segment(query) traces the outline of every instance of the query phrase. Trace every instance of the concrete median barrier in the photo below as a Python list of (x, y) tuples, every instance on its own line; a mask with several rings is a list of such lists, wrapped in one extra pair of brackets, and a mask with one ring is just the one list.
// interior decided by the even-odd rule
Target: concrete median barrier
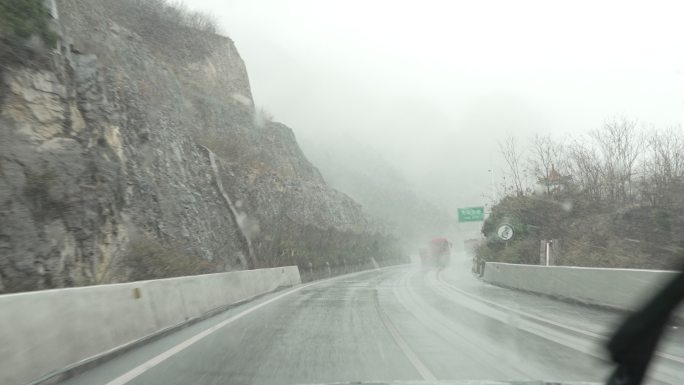
[(297, 266), (282, 267), (116, 284), (0, 295), (0, 384), (24, 384), (35, 380), (66, 367), (127, 345), (146, 337), (236, 303), (280, 288), (302, 283)]
[[(511, 288), (573, 300), (588, 304), (623, 310), (634, 310), (654, 294), (669, 280), (675, 277), (677, 272), (671, 271), (595, 268), (554, 266), (525, 265), (487, 262), (482, 280), (495, 285)], [(678, 315), (684, 317), (684, 311), (680, 308)]]

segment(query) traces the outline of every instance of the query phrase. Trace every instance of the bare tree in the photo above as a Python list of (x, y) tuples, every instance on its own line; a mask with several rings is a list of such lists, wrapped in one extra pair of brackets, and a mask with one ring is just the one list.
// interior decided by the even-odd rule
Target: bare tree
[(648, 203), (655, 206), (669, 206), (676, 202), (681, 194), (681, 184), (684, 179), (684, 138), (681, 127), (672, 128), (650, 132), (646, 140), (648, 158), (643, 162), (642, 194)]
[(679, 127), (653, 131), (646, 136), (638, 127), (636, 122), (622, 119), (608, 122), (600, 128), (592, 131), (586, 136), (569, 144), (554, 141), (550, 136), (536, 135), (530, 142), (526, 167), (521, 166), (523, 154), (513, 136), (499, 143), (499, 148), (508, 168), (504, 182), (504, 195), (523, 196), (527, 191), (528, 176), (545, 183), (545, 193), (551, 193), (556, 180), (560, 183), (565, 183), (582, 192), (589, 199), (626, 207), (643, 202), (652, 206), (673, 207), (684, 206), (684, 197), (681, 193), (684, 189), (684, 131)]
[(520, 196), (524, 195), (523, 177), (524, 177), (521, 165), (522, 154), (517, 145), (514, 137), (510, 136), (503, 142), (499, 142), (499, 149), (507, 164), (512, 178), (515, 195)]
[(624, 120), (607, 122), (601, 129), (591, 131), (589, 135), (600, 156), (601, 176), (604, 197), (612, 202), (623, 203), (634, 197), (632, 188), (634, 176), (636, 175), (637, 161), (643, 149), (643, 141), (642, 134), (638, 132), (636, 122)]
[(576, 141), (568, 147), (568, 155), (569, 169), (577, 186), (596, 201), (602, 199), (602, 171), (600, 158), (596, 150), (580, 142)]
[(565, 147), (560, 143), (553, 141), (551, 137), (547, 135), (543, 135), (536, 134), (531, 142), (531, 153), (528, 162), (528, 167), (532, 176), (538, 181), (545, 181), (545, 194), (551, 193), (552, 184), (548, 182), (555, 176), (559, 176), (562, 174), (567, 174), (568, 164)]

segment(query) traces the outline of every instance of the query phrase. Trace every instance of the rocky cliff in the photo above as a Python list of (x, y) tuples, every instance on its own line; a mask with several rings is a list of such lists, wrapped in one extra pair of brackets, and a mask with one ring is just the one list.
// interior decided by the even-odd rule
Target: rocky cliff
[[(391, 238), (370, 227), (360, 206), (343, 194), (328, 187), (317, 170), (301, 153), (291, 129), (256, 113), (244, 64), (231, 39), (176, 21), (171, 7), (151, 7), (143, 0), (61, 0), (52, 15), (60, 38), (56, 49), (36, 54), (25, 60), (3, 60), (0, 107), (0, 292), (103, 283), (141, 277), (137, 263), (162, 265), (160, 276), (296, 263), (302, 266), (364, 264), (371, 258), (390, 260), (395, 257)], [(166, 268), (165, 254), (182, 254), (184, 267)]]

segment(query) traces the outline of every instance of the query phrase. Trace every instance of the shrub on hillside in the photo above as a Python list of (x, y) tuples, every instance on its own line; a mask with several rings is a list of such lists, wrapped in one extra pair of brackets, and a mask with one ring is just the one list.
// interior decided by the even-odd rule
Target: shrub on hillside
[(104, 3), (111, 13), (111, 17), (118, 23), (141, 36), (150, 45), (174, 57), (186, 52), (196, 56), (203, 56), (209, 53), (211, 46), (207, 44), (206, 38), (207, 34), (213, 35), (218, 33), (217, 23), (213, 16), (204, 13), (189, 10), (180, 2), (172, 2), (168, 0), (117, 0)]
[[(556, 141), (547, 136), (535, 136), (524, 150), (511, 138), (501, 145), (502, 155), (508, 166), (513, 186), (504, 186), (502, 199), (493, 206), (491, 214), (483, 224), (482, 232), (487, 238), (487, 245), (478, 250), (477, 255), (483, 259), (518, 263), (527, 259), (530, 251), (539, 256), (539, 241), (546, 239), (560, 239), (560, 247), (556, 262), (562, 265), (666, 269), (679, 267), (684, 256), (684, 194), (684, 138), (681, 127), (657, 130), (643, 130), (634, 121), (614, 120), (576, 140)], [(496, 229), (503, 221), (514, 226), (515, 236), (506, 249), (497, 239)]]
[[(556, 264), (574, 266), (640, 268), (669, 269), (678, 267), (683, 255), (681, 235), (684, 228), (684, 210), (672, 208), (655, 208), (638, 206), (617, 210), (611, 205), (590, 205), (588, 199), (581, 193), (576, 192), (553, 196), (525, 196), (507, 197), (493, 207), (492, 213), (483, 224), (482, 231), (487, 243), (476, 250), (476, 255), (484, 261), (537, 264), (539, 259), (539, 241), (545, 239), (558, 239), (560, 243)], [(507, 245), (496, 236), (496, 228), (503, 222), (513, 225), (515, 236)]]
[(131, 240), (125, 253), (118, 264), (118, 276), (126, 281), (134, 281), (213, 273), (221, 270), (217, 262), (206, 260), (194, 255), (178, 245), (165, 243), (147, 236), (140, 236)]
[(275, 226), (265, 226), (264, 232), (254, 240), (256, 254), (263, 267), (290, 265), (298, 265), (301, 272), (318, 276), (324, 276), (327, 272), (328, 266), (333, 273), (349, 272), (373, 267), (372, 259), (381, 266), (406, 263), (407, 257), (401, 250), (399, 240), (390, 235), (372, 232), (365, 232), (343, 231), (332, 228), (324, 229), (311, 225), (304, 225), (291, 221), (286, 221)]
[(43, 4), (43, 0), (2, 0), (0, 4), (0, 63), (27, 63), (29, 59), (36, 58), (43, 48), (50, 48), (56, 45), (58, 35), (50, 27), (51, 17), (47, 9)]
[(50, 46), (54, 46), (57, 40), (57, 36), (55, 32), (51, 30), (49, 24), (51, 17), (42, 0), (3, 0), (0, 4), (0, 38), (4, 43), (12, 45), (20, 45), (24, 43), (33, 36), (37, 36)]

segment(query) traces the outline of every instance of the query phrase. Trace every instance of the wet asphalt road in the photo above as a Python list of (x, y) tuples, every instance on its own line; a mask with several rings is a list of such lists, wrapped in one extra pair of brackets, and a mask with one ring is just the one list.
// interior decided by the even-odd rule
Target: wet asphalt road
[[(365, 272), (273, 293), (196, 324), (129, 352), (65, 382), (70, 385), (99, 384), (115, 385), (132, 384), (308, 384), (354, 381), (465, 380), (522, 380), (533, 379), (602, 382), (610, 370), (601, 346), (605, 337), (620, 318), (619, 314), (487, 285), (470, 274), (467, 261), (456, 260), (452, 267), (441, 272), (408, 266)], [(664, 348), (668, 358), (660, 360), (652, 383), (684, 384), (683, 339), (675, 330)]]

